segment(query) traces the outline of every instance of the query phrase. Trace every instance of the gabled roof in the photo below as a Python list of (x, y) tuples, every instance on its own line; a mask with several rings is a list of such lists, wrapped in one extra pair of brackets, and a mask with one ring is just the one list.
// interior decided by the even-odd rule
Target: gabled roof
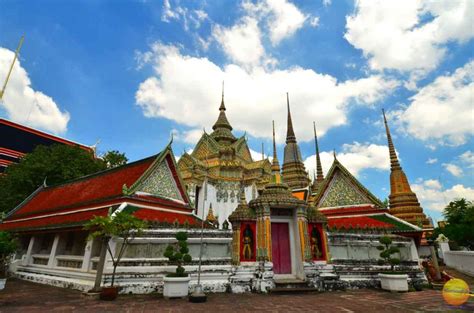
[(346, 216), (336, 217), (338, 216), (328, 217), (328, 228), (330, 229), (346, 231), (349, 230), (372, 230), (377, 229), (397, 233), (415, 233), (422, 232), (422, 229), (387, 213), (374, 213), (370, 214), (365, 214), (350, 216)]
[[(165, 211), (175, 214), (191, 214), (192, 210), (189, 206), (189, 199), (176, 167), (174, 156), (169, 144), (164, 150), (157, 155), (111, 169), (103, 171), (53, 186), (42, 186), (38, 189), (7, 215), (6, 219), (0, 225), (0, 229), (19, 229), (39, 227), (55, 227), (60, 224), (79, 224), (85, 222), (94, 215), (107, 215), (109, 207), (114, 207), (126, 203), (149, 209)], [(155, 176), (162, 173), (165, 168), (167, 177)]]
[[(317, 208), (323, 207), (322, 205), (329, 192), (333, 182), (336, 178), (340, 178), (344, 179), (340, 183), (346, 184), (348, 188), (351, 188), (350, 191), (360, 194), (361, 199), (364, 198), (364, 204), (372, 204), (379, 208), (384, 208), (384, 204), (374, 195), (357, 180), (346, 168), (335, 158), (333, 163), (326, 177), (318, 191), (315, 197), (314, 203)], [(363, 203), (350, 203), (351, 205), (355, 204), (357, 205)], [(336, 207), (340, 205), (331, 205), (331, 207)], [(341, 175), (340, 177), (336, 176)]]

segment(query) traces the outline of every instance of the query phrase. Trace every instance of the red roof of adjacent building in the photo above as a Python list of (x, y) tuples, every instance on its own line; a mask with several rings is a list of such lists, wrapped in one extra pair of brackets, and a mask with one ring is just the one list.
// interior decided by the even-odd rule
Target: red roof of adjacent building
[[(133, 212), (135, 216), (157, 221), (165, 220), (170, 223), (175, 221), (193, 224), (195, 219), (189, 206), (188, 198), (176, 169), (175, 159), (169, 146), (160, 154), (118, 167), (90, 175), (58, 185), (46, 187), (42, 186), (26, 199), (16, 208), (8, 214), (6, 219), (0, 225), (0, 229), (16, 230), (54, 228), (78, 226), (98, 215), (104, 216), (108, 214), (110, 206), (115, 208), (124, 203), (135, 208)], [(160, 162), (166, 162), (178, 189), (184, 201), (138, 192), (128, 192), (128, 188), (140, 183), (142, 179), (151, 173)]]

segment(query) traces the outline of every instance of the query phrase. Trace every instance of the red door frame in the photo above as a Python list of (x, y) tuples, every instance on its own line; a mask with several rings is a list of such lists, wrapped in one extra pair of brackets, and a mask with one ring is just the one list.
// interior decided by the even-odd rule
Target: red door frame
[(290, 235), (289, 230), (290, 232), (289, 222), (271, 222), (272, 246), (272, 252), (273, 270), (275, 274), (291, 274), (292, 272), (291, 256)]

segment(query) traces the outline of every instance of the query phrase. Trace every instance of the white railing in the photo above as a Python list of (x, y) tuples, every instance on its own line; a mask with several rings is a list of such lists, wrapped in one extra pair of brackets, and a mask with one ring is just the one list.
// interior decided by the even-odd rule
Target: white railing
[(446, 265), (459, 271), (470, 276), (474, 276), (474, 251), (444, 251), (443, 253), (444, 257), (444, 261)]

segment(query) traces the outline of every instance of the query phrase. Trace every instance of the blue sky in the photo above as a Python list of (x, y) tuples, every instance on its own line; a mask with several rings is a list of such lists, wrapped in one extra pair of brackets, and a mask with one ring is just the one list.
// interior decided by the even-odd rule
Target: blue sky
[(474, 198), (473, 109), (474, 46), (472, 25), (474, 6), (470, 1), (290, 1), (282, 0), (248, 1), (68, 1), (0, 1), (0, 79), (2, 83), (20, 36), (25, 34), (25, 41), (0, 108), (0, 116), (89, 145), (100, 140), (99, 151), (121, 150), (133, 161), (157, 153), (168, 141), (172, 131), (175, 139), (173, 147), (177, 155), (193, 147), (205, 127), (208, 132), (218, 115), (222, 80), (224, 80), (227, 114), (236, 135), (247, 135), (255, 156), (259, 157), (263, 141), (266, 154), (271, 154), (271, 120), (275, 119), (279, 152), (281, 156), (286, 128), (285, 92), (289, 92), (295, 130), (307, 168), (311, 173), (314, 166), (313, 120), (317, 125), (324, 170), (328, 171), (335, 148), (339, 160), (382, 200), (389, 192), (388, 155), (380, 108), (385, 108), (402, 165), (426, 212), (436, 219), (440, 219), (443, 206), (455, 197)]

